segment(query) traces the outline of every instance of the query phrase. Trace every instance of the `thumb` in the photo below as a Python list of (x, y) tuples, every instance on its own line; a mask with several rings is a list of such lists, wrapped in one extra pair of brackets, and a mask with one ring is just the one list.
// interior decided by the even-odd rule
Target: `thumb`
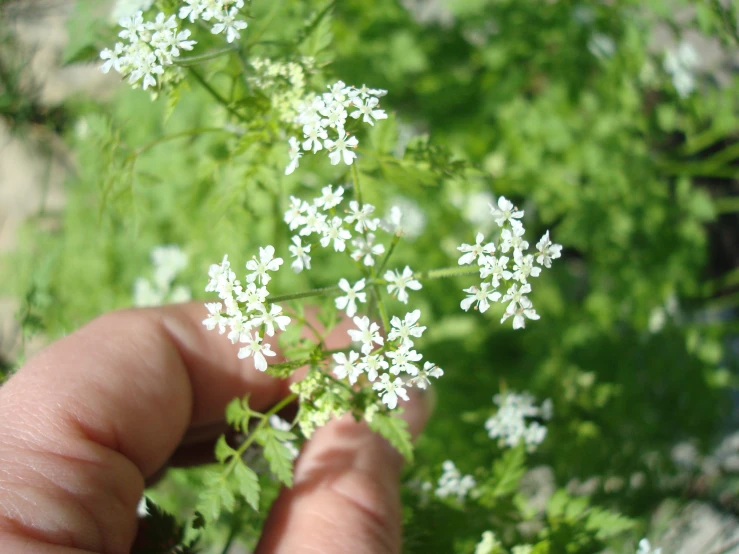
[[(401, 513), (399, 481), (403, 458), (382, 437), (371, 431), (365, 422), (356, 422), (349, 414), (320, 428), (305, 445), (296, 464), (293, 489), (284, 489), (274, 506), (266, 524), (256, 554), (296, 554), (320, 552), (324, 554), (393, 554), (401, 551)], [(410, 400), (404, 404), (406, 419), (414, 436), (421, 431), (429, 416), (430, 404), (427, 396), (415, 389), (410, 392)]]

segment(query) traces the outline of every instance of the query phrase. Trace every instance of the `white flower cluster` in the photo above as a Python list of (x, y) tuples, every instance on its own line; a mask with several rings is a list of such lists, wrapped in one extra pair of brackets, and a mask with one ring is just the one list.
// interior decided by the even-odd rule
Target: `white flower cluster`
[(482, 535), (481, 541), (476, 545), (474, 554), (499, 554), (502, 550), (502, 544), (496, 539), (495, 534), (491, 531), (485, 531)]
[(246, 276), (246, 287), (244, 288), (231, 269), (226, 255), (221, 263), (212, 265), (209, 270), (209, 282), (205, 290), (211, 292), (217, 292), (222, 302), (210, 303), (205, 304), (210, 315), (202, 322), (208, 330), (217, 329), (221, 335), (228, 331), (228, 337), (234, 344), (239, 342), (247, 345), (239, 350), (238, 357), (242, 359), (253, 357), (256, 369), (264, 372), (268, 366), (266, 357), (276, 356), (269, 344), (263, 341), (265, 336), (273, 337), (277, 329), (284, 331), (292, 319), (283, 314), (281, 306), (267, 301), (269, 294), (266, 286), (271, 280), (270, 272), (276, 272), (283, 263), (282, 258), (274, 258), (275, 250), (273, 246), (269, 245), (259, 249), (259, 255), (246, 263), (246, 267), (249, 272)]
[(537, 418), (547, 421), (552, 417), (553, 406), (550, 399), (545, 400), (540, 407), (536, 407), (534, 397), (527, 393), (506, 393), (493, 396), (493, 402), (499, 406), (498, 412), (486, 421), (485, 427), (491, 439), (498, 439), (501, 446), (515, 447), (523, 440), (528, 450), (533, 451), (546, 437), (547, 429), (537, 421), (529, 421), (525, 418)]
[(696, 89), (695, 76), (695, 70), (699, 66), (700, 60), (697, 52), (693, 46), (687, 42), (681, 42), (675, 50), (668, 51), (665, 55), (663, 66), (664, 70), (671, 76), (674, 86), (678, 94), (682, 98), (686, 98)]
[(191, 293), (189, 288), (181, 285), (173, 286), (175, 279), (188, 264), (188, 257), (179, 246), (171, 245), (153, 247), (150, 257), (154, 268), (153, 280), (142, 277), (137, 278), (134, 284), (133, 299), (134, 305), (138, 307), (156, 306), (171, 303), (188, 302), (191, 298)]
[(297, 116), (299, 106), (307, 101), (306, 92), (306, 74), (311, 72), (315, 66), (315, 59), (311, 57), (304, 57), (298, 62), (286, 62), (274, 61), (268, 58), (257, 58), (252, 59), (250, 63), (256, 73), (248, 78), (248, 82), (270, 98), (273, 110), (277, 113), (282, 121), (287, 124), (292, 124)]
[[(317, 245), (339, 252), (347, 252), (347, 241), (351, 245), (348, 251), (351, 258), (367, 267), (375, 267), (377, 257), (385, 253), (385, 245), (376, 242), (377, 238), (374, 232), (379, 229), (394, 234), (403, 234), (400, 224), (401, 214), (399, 209), (392, 210), (392, 221), (386, 222), (374, 217), (375, 206), (367, 203), (361, 205), (355, 200), (350, 201), (344, 217), (337, 215), (337, 208), (343, 200), (344, 187), (328, 185), (322, 189), (322, 194), (310, 203), (293, 196), (289, 207), (283, 216), (291, 231), (299, 231), (292, 238), (292, 244), (289, 249), (294, 260), (290, 266), (297, 273), (311, 268), (311, 249)], [(402, 302), (407, 303), (409, 298), (408, 290), (417, 291), (423, 287), (407, 265), (402, 272), (388, 269), (383, 276), (388, 292)], [(341, 279), (337, 285), (345, 294), (336, 298), (336, 306), (352, 317), (357, 313), (357, 302), (366, 303), (365, 280), (361, 279), (352, 285), (345, 279)]]
[(373, 125), (376, 120), (388, 119), (385, 111), (379, 108), (379, 98), (387, 94), (386, 90), (347, 86), (343, 81), (339, 81), (327, 87), (330, 91), (316, 96), (299, 107), (295, 123), (302, 127), (303, 137), (302, 143), (295, 136), (289, 139), (290, 162), (285, 171), (286, 175), (292, 174), (298, 166), (304, 151), (315, 153), (324, 149), (328, 152), (332, 165), (337, 165), (343, 160), (345, 164), (351, 165), (356, 157), (354, 150), (358, 145), (358, 139), (348, 134), (345, 127), (348, 117)]
[[(106, 74), (112, 69), (126, 77), (132, 86), (140, 86), (145, 90), (167, 81), (174, 81), (182, 75), (179, 69), (173, 65), (183, 50), (192, 50), (197, 42), (190, 39), (191, 31), (187, 29), (180, 30), (176, 15), (167, 16), (160, 11), (153, 21), (146, 21), (141, 10), (120, 19), (119, 24), (122, 29), (117, 36), (128, 42), (117, 42), (113, 49), (103, 49), (99, 55), (104, 61), (100, 69)], [(179, 18), (194, 22), (199, 19), (213, 22), (211, 29), (212, 34), (225, 34), (229, 44), (240, 37), (239, 31), (248, 27), (245, 21), (238, 19), (239, 10), (244, 7), (244, 0), (185, 0), (185, 5), (179, 9)]]
[(211, 29), (211, 34), (225, 34), (228, 44), (240, 38), (240, 31), (247, 28), (247, 22), (238, 18), (239, 12), (245, 5), (244, 0), (184, 0), (184, 4), (179, 11), (179, 19), (188, 19), (192, 24), (199, 19), (208, 22), (213, 22)]
[[(536, 245), (537, 254), (526, 254), (530, 244), (524, 239), (525, 230), (521, 220), (524, 214), (523, 210), (518, 210), (509, 200), (500, 196), (497, 205), (490, 206), (494, 220), (502, 230), (498, 242), (486, 242), (483, 233), (477, 233), (475, 245), (463, 244), (457, 249), (464, 254), (458, 260), (459, 265), (478, 264), (482, 283), (478, 286), (473, 286), (464, 290), (468, 295), (461, 303), (462, 310), (468, 311), (471, 307), (484, 313), (489, 307), (491, 302), (500, 302), (508, 304), (500, 323), (512, 316), (514, 329), (524, 328), (526, 319), (538, 320), (539, 316), (534, 309), (531, 301), (527, 296), (531, 291), (529, 280), (540, 275), (541, 267), (550, 268), (552, 260), (560, 257), (562, 246), (551, 242), (548, 230)], [(502, 283), (507, 287), (505, 294), (498, 290)], [(512, 256), (513, 266), (508, 268)]]
[(373, 383), (373, 388), (381, 396), (382, 402), (392, 409), (396, 408), (399, 398), (408, 401), (406, 388), (414, 386), (425, 390), (430, 384), (430, 378), (440, 378), (444, 371), (428, 360), (420, 367), (423, 356), (414, 349), (414, 339), (421, 337), (427, 327), (418, 325), (421, 315), (420, 309), (406, 314), (402, 320), (393, 315), (386, 342), (380, 332), (379, 324), (372, 322), (366, 316), (352, 318), (356, 328), (347, 331), (353, 342), (360, 344), (360, 353), (352, 350), (347, 353), (340, 352), (333, 355), (335, 366), (332, 371), (339, 379), (347, 379), (351, 385), (356, 383), (361, 375), (365, 375), (368, 381)]
[(118, 24), (124, 29), (119, 32), (119, 37), (129, 41), (126, 43), (118, 42), (113, 49), (103, 49), (99, 55), (105, 61), (101, 67), (102, 72), (107, 73), (112, 69), (124, 76), (128, 76), (128, 82), (135, 87), (140, 84), (144, 91), (165, 79), (174, 79), (178, 76), (176, 70), (165, 75), (165, 67), (172, 66), (176, 58), (180, 56), (182, 50), (192, 50), (197, 41), (190, 40), (190, 30), (179, 30), (176, 16), (172, 15), (168, 19), (161, 11), (153, 21), (144, 21), (143, 12), (139, 11), (131, 16), (122, 18)]
[(662, 554), (662, 548), (652, 548), (649, 540), (645, 538), (640, 540), (636, 554)]
[(463, 502), (470, 492), (477, 484), (475, 479), (470, 475), (462, 475), (451, 460), (446, 460), (442, 465), (443, 472), (438, 482), (435, 494), (438, 498), (456, 497), (459, 502)]

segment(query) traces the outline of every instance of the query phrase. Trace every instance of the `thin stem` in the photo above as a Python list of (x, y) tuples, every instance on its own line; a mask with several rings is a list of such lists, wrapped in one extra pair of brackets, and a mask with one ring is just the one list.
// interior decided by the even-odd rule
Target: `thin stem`
[(393, 252), (400, 240), (401, 236), (396, 234), (393, 238), (386, 254), (380, 264), (377, 270), (377, 275), (381, 274), (385, 267), (386, 267), (387, 263)]
[(464, 266), (454, 267), (429, 270), (417, 273), (414, 274), (414, 278), (421, 280), (422, 279), (436, 279), (478, 273), (480, 269)]
[(262, 419), (250, 434), (248, 438), (240, 445), (223, 474), (224, 479), (232, 471), (247, 449), (254, 441), (259, 431), (268, 424), (270, 416), (274, 415), (298, 398), (298, 395), (293, 393), (289, 395), (282, 400), (266, 413), (262, 415)]
[(359, 176), (358, 167), (358, 163), (355, 158), (351, 166), (351, 171), (354, 187), (355, 196), (359, 204), (360, 210), (363, 204), (362, 194)]
[(271, 303), (283, 302), (291, 300), (316, 296), (326, 296), (342, 290), (337, 286), (332, 286), (319, 288), (301, 292), (276, 296), (269, 299)]
[(181, 57), (173, 61), (174, 64), (185, 67), (218, 58), (226, 54), (230, 54), (236, 50), (231, 47), (221, 49), (199, 55), (185, 57)]
[(226, 542), (220, 554), (227, 554), (237, 534), (240, 530), (240, 525), (233, 524), (231, 528)]
[(241, 121), (245, 121), (245, 118), (240, 114), (231, 106), (229, 104), (227, 100), (221, 96), (219, 92), (214, 89), (200, 74), (196, 69), (192, 67), (187, 68), (195, 80), (219, 102), (224, 108)]
[(156, 146), (165, 142), (191, 136), (196, 136), (202, 134), (218, 132), (229, 133), (232, 132), (223, 128), (215, 127), (206, 127), (202, 128), (197, 128), (184, 131), (161, 137), (137, 149), (134, 153), (136, 157)]

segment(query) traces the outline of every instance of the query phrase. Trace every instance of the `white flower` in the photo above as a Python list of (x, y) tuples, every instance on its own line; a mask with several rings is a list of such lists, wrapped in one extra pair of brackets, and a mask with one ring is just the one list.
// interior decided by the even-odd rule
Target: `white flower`
[(374, 355), (368, 355), (361, 359), (361, 360), (357, 367), (367, 374), (367, 377), (370, 382), (374, 382), (377, 378), (380, 370), (388, 370), (389, 365), (382, 354), (378, 354)]
[(697, 51), (690, 43), (684, 41), (679, 44), (676, 50), (670, 51), (666, 53), (663, 65), (664, 69), (672, 78), (674, 86), (680, 97), (685, 98), (689, 96), (696, 88), (694, 73), (700, 62)]
[(384, 344), (384, 340), (379, 331), (379, 326), (375, 323), (370, 321), (369, 317), (354, 317), (353, 321), (357, 328), (348, 330), (349, 335), (353, 341), (362, 343), (361, 351), (365, 356), (369, 355), (374, 348), (373, 344), (375, 343), (380, 346)]
[(662, 554), (662, 548), (655, 548), (653, 549), (651, 545), (649, 539), (644, 538), (639, 541), (638, 549), (636, 554)]
[(358, 119), (361, 115), (363, 122), (367, 123), (374, 127), (374, 120), (387, 119), (387, 115), (383, 109), (376, 109), (379, 103), (378, 98), (370, 97), (364, 103), (360, 97), (355, 97), (353, 101), (354, 106), (357, 108), (351, 115), (354, 119)]
[(244, 359), (250, 356), (253, 356), (256, 369), (263, 372), (267, 369), (268, 365), (265, 356), (270, 357), (277, 355), (271, 349), (270, 344), (262, 342), (262, 338), (258, 332), (244, 334), (239, 341), (248, 345), (239, 350), (238, 355), (239, 359)]
[(176, 277), (181, 271), (187, 267), (189, 259), (186, 253), (178, 245), (166, 245), (154, 247), (151, 252), (151, 259), (154, 266), (154, 280), (161, 288), (169, 288)]
[(254, 327), (252, 320), (243, 316), (240, 312), (229, 319), (229, 323), (230, 331), (227, 336), (230, 341), (234, 344), (240, 341), (242, 337)]
[(258, 278), (261, 284), (268, 284), (272, 277), (266, 272), (271, 271), (278, 271), (283, 262), (282, 258), (274, 258), (275, 250), (271, 244), (263, 248), (259, 247), (259, 260), (255, 257), (246, 263), (246, 268), (253, 273), (246, 276), (248, 282), (252, 283)]
[(179, 8), (179, 19), (184, 19), (189, 18), (190, 22), (195, 22), (200, 16), (206, 8), (206, 2), (203, 0), (184, 0), (185, 5)]
[(420, 338), (427, 327), (417, 325), (421, 315), (421, 311), (417, 309), (412, 312), (407, 313), (403, 320), (394, 315), (390, 321), (392, 328), (388, 335), (388, 340), (395, 340), (400, 339), (402, 343), (409, 346), (413, 345), (413, 341), (411, 337)]
[(526, 445), (528, 450), (533, 451), (546, 437), (547, 429), (537, 421), (528, 422), (526, 418), (531, 418), (551, 416), (551, 401), (546, 402), (539, 408), (534, 403), (535, 399), (531, 394), (510, 392), (505, 394), (496, 394), (492, 400), (499, 406), (499, 410), (485, 422), (485, 427), (491, 439), (498, 439), (501, 446), (516, 447), (522, 440)]
[(146, 27), (144, 23), (142, 11), (139, 11), (131, 16), (122, 18), (119, 22), (119, 26), (124, 29), (118, 33), (119, 38), (127, 39), (131, 42), (134, 43), (138, 41), (140, 36), (146, 32)]
[(343, 352), (333, 354), (333, 358), (336, 364), (332, 372), (340, 379), (347, 378), (352, 385), (355, 384), (359, 376), (362, 372), (362, 369), (358, 367), (356, 363), (359, 358), (359, 353), (350, 350), (348, 358)]
[(444, 375), (443, 370), (431, 362), (429, 361), (425, 361), (423, 369), (419, 370), (418, 374), (410, 379), (410, 383), (421, 389), (427, 389), (430, 385), (429, 377), (438, 378)]
[(133, 304), (137, 307), (145, 307), (158, 306), (165, 303), (165, 299), (166, 291), (154, 285), (147, 279), (140, 277), (134, 282), (133, 295)]
[(515, 261), (514, 266), (513, 278), (522, 283), (526, 283), (529, 277), (538, 277), (541, 272), (541, 268), (533, 265), (534, 263), (534, 255), (524, 255), (519, 251), (514, 251), (514, 258)]
[[(347, 112), (343, 105), (339, 103), (333, 103), (327, 102), (318, 110), (320, 114), (324, 116), (320, 121), (321, 126), (328, 127), (336, 129), (340, 137), (342, 136), (347, 116)], [(325, 140), (324, 145), (328, 148), (330, 148), (330, 140)]]
[(223, 306), (221, 302), (216, 303), (206, 303), (205, 306), (208, 311), (208, 317), (201, 323), (209, 330), (213, 330), (218, 326), (219, 334), (224, 334), (229, 320), (221, 314)]
[(372, 96), (382, 97), (387, 94), (387, 90), (379, 89), (370, 89), (365, 84), (360, 88), (355, 88), (349, 91), (348, 93), (351, 98), (356, 98), (357, 96), (361, 98), (366, 98)]
[(284, 216), (284, 220), (288, 225), (290, 230), (294, 230), (296, 229), (305, 223), (305, 219), (303, 215), (309, 208), (309, 204), (296, 197), (292, 196), (290, 198), (291, 202), (289, 207)]
[(239, 294), (237, 298), (239, 302), (245, 303), (247, 311), (263, 311), (265, 301), (269, 294), (266, 287), (257, 287), (255, 283), (248, 283), (245, 290)]
[(412, 347), (402, 343), (401, 346), (395, 351), (389, 351), (386, 355), (391, 361), (390, 372), (398, 376), (401, 372), (405, 372), (411, 375), (418, 375), (418, 368), (414, 365), (414, 362), (418, 362), (422, 359), (422, 355), (414, 350), (411, 349)]
[(327, 216), (319, 211), (317, 207), (309, 205), (306, 209), (303, 218), (302, 223), (304, 226), (299, 233), (302, 236), (307, 236), (314, 233), (322, 234), (326, 226), (326, 222)]
[(443, 473), (439, 480), (434, 494), (441, 499), (453, 496), (461, 503), (469, 493), (477, 484), (474, 478), (470, 475), (462, 475), (451, 460), (446, 460), (442, 465)]
[(537, 263), (547, 268), (551, 268), (552, 259), (556, 259), (561, 257), (562, 246), (558, 244), (553, 244), (550, 238), (548, 230), (542, 237), (536, 246), (538, 252), (536, 259)]
[(335, 299), (336, 308), (342, 310), (346, 310), (347, 316), (352, 317), (356, 314), (357, 308), (356, 302), (366, 303), (366, 292), (361, 292), (365, 287), (365, 280), (362, 279), (356, 283), (353, 287), (349, 285), (348, 281), (342, 278), (338, 284), (339, 288), (347, 294), (339, 297)]
[(531, 301), (526, 297), (521, 297), (518, 303), (518, 306), (512, 309), (513, 303), (507, 309), (501, 320), (501, 324), (509, 317), (513, 316), (513, 329), (520, 329), (525, 327), (525, 320), (526, 318), (534, 320), (540, 319), (540, 317), (533, 308)]
[(356, 137), (348, 137), (344, 129), (338, 129), (338, 136), (336, 140), (327, 139), (324, 146), (332, 152), (329, 155), (332, 165), (337, 165), (342, 159), (346, 165), (351, 165), (357, 156), (355, 152), (349, 149), (357, 148), (358, 144), (358, 141)]
[(219, 281), (224, 278), (230, 280), (235, 279), (235, 274), (230, 269), (230, 263), (228, 260), (228, 255), (224, 255), (221, 264), (212, 264), (209, 268), (209, 282), (205, 289), (206, 292), (213, 292), (217, 290)]
[(323, 230), (323, 236), (320, 241), (321, 246), (326, 247), (333, 241), (334, 250), (338, 252), (343, 252), (345, 249), (345, 241), (351, 239), (351, 234), (349, 231), (342, 227), (344, 221), (339, 217), (334, 217), (329, 224), (326, 225)]
[(513, 277), (512, 273), (506, 269), (509, 258), (504, 256), (497, 258), (494, 256), (487, 256), (485, 259), (485, 265), (481, 266), (480, 271), (480, 278), (485, 279), (492, 276), (492, 284), (493, 288), (497, 288), (500, 284), (500, 279), (509, 280)]
[(408, 303), (408, 294), (406, 289), (417, 291), (422, 288), (421, 283), (413, 277), (413, 272), (407, 265), (401, 275), (396, 269), (394, 272), (389, 270), (384, 274), (384, 280), (388, 282), (387, 288), (388, 294), (395, 295), (397, 292), (397, 297), (400, 302), (404, 303)]
[(328, 210), (340, 204), (343, 199), (344, 188), (342, 186), (338, 186), (334, 192), (330, 184), (322, 188), (322, 195), (314, 201), (315, 205), (325, 210)]
[(380, 244), (374, 244), (375, 236), (373, 233), (367, 233), (365, 237), (358, 237), (352, 241), (352, 244), (355, 249), (350, 255), (356, 261), (362, 261), (365, 266), (372, 267), (375, 263), (374, 257), (382, 254), (386, 251), (384, 245)]
[(386, 373), (381, 376), (379, 381), (374, 382), (373, 389), (381, 393), (382, 402), (388, 406), (388, 408), (393, 409), (397, 406), (398, 398), (408, 401), (408, 397), (402, 379), (398, 378), (391, 382), (389, 374)]
[(300, 273), (304, 269), (310, 269), (311, 258), (309, 254), (312, 246), (310, 244), (303, 246), (299, 236), (293, 236), (291, 241), (295, 244), (288, 247), (288, 248), (295, 260), (292, 262), (291, 267), (296, 273)]
[(308, 151), (312, 150), (314, 154), (323, 148), (323, 142), (329, 137), (326, 131), (317, 121), (312, 123), (309, 123), (303, 126), (303, 131), (305, 140), (302, 144), (303, 150)]
[(255, 325), (265, 325), (265, 330), (267, 336), (274, 336), (276, 327), (282, 331), (285, 331), (286, 327), (291, 321), (290, 317), (282, 314), (282, 309), (279, 305), (273, 304), (270, 307), (269, 311), (267, 311), (266, 307), (263, 307), (260, 313), (252, 320)]
[(482, 535), (482, 540), (476, 545), (474, 554), (496, 554), (501, 551), (502, 544), (495, 538), (493, 531), (485, 531)]
[(491, 204), (490, 206), (492, 214), (497, 224), (501, 227), (508, 221), (513, 225), (515, 219), (523, 218), (524, 212), (516, 209), (512, 202), (511, 202), (503, 196), (500, 196), (498, 200), (497, 207)]
[(124, 45), (121, 43), (116, 43), (113, 50), (107, 49), (102, 50), (100, 54), (101, 59), (106, 60), (100, 68), (103, 73), (109, 73), (111, 68), (120, 73), (121, 71), (121, 65), (124, 60), (125, 62), (124, 49)]
[(519, 226), (515, 226), (510, 229), (503, 229), (501, 235), (501, 243), (500, 248), (502, 252), (507, 253), (511, 248), (515, 249), (513, 253), (528, 249), (529, 243), (522, 238), (526, 230), (520, 224)]
[(385, 217), (379, 224), (382, 229), (389, 233), (399, 236), (404, 236), (406, 239), (413, 240), (419, 237), (423, 232), (427, 224), (427, 218), (425, 212), (414, 200), (401, 196), (397, 196), (391, 200), (392, 205)]
[(299, 161), (303, 154), (300, 150), (300, 145), (295, 137), (291, 137), (289, 140), (289, 145), (290, 147), (289, 152), (290, 162), (285, 170), (285, 175), (291, 175), (299, 165)]
[(365, 204), (360, 207), (359, 203), (353, 199), (349, 205), (349, 215), (346, 216), (344, 220), (349, 224), (356, 222), (355, 230), (358, 234), (366, 230), (371, 231), (375, 231), (380, 220), (370, 217), (375, 210), (375, 207), (370, 204)]
[(248, 24), (244, 21), (236, 19), (238, 12), (238, 8), (234, 7), (226, 14), (218, 12), (220, 13), (216, 16), (218, 22), (214, 24), (211, 30), (212, 34), (217, 34), (226, 33), (226, 37), (228, 44), (241, 37), (239, 31), (247, 28)]
[(531, 292), (531, 285), (527, 283), (518, 288), (517, 284), (513, 284), (502, 298), (502, 302), (509, 302), (509, 304), (506, 311), (511, 313), (515, 312), (517, 305), (521, 303), (522, 298), (527, 294)]
[(485, 264), (485, 255), (492, 255), (495, 251), (495, 244), (490, 243), (483, 245), (484, 236), (482, 233), (478, 233), (476, 237), (476, 243), (473, 245), (463, 244), (457, 248), (459, 251), (464, 253), (458, 260), (459, 265), (466, 265), (471, 264), (476, 261), (480, 265)]
[(464, 311), (468, 311), (473, 304), (476, 304), (474, 309), (478, 310), (483, 314), (489, 307), (491, 302), (495, 302), (501, 298), (501, 293), (490, 289), (490, 284), (486, 282), (481, 283), (479, 289), (477, 286), (473, 286), (464, 290), (469, 296), (461, 301), (460, 306)]

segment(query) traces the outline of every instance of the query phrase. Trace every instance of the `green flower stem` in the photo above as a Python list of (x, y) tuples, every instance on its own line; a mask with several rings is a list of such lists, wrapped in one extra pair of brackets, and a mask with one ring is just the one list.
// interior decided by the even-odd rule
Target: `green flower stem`
[(351, 166), (351, 171), (354, 187), (355, 196), (361, 209), (363, 202), (362, 193), (361, 188), (358, 169), (358, 163), (355, 158)]
[(234, 468), (245, 452), (254, 441), (259, 431), (269, 424), (269, 417), (276, 414), (292, 402), (298, 398), (298, 395), (293, 393), (286, 397), (278, 403), (270, 410), (261, 416), (261, 420), (250, 434), (249, 436), (239, 447), (223, 473), (223, 478), (227, 477)]
[(387, 252), (377, 270), (377, 274), (381, 274), (385, 268), (389, 259), (400, 240), (401, 236), (396, 234), (393, 238)]
[(235, 48), (229, 47), (198, 55), (185, 57), (181, 57), (173, 62), (177, 65), (186, 67), (191, 65), (195, 65), (202, 62), (207, 61), (235, 52)]
[(190, 66), (187, 69), (193, 77), (209, 94), (231, 114), (241, 121), (246, 122), (245, 118), (231, 106), (227, 100), (221, 96), (219, 92), (214, 89), (195, 68)]
[(273, 297), (269, 299), (270, 303), (283, 302), (298, 299), (317, 296), (326, 296), (334, 294), (342, 290), (337, 286), (329, 286), (296, 293), (282, 295)]
[(188, 130), (168, 135), (163, 136), (139, 148), (132, 153), (131, 156), (137, 157), (154, 147), (162, 143), (182, 138), (201, 135), (201, 134), (222, 132), (231, 134), (231, 131), (221, 127), (202, 127)]
[(459, 267), (454, 267), (429, 270), (413, 274), (415, 278), (419, 280), (445, 278), (478, 273), (480, 268), (473, 268), (466, 266), (457, 266)]
[[(444, 278), (465, 275), (469, 275), (478, 273), (479, 269), (466, 266), (460, 266), (423, 271), (413, 275), (414, 279), (422, 280)], [(342, 290), (337, 286), (329, 286), (296, 293), (274, 296), (269, 299), (269, 303), (278, 303), (303, 298), (335, 295)], [(367, 284), (373, 287), (377, 287), (387, 285), (387, 281), (383, 279), (373, 276), (369, 280)], [(384, 309), (384, 306), (380, 307), (381, 313)], [(382, 303), (380, 298), (377, 303)]]

